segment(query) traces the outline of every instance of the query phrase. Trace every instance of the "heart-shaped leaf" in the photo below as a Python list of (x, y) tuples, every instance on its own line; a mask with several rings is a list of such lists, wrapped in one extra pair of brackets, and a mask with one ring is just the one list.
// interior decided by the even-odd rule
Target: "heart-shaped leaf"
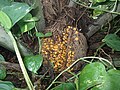
[(44, 34), (40, 32), (36, 32), (36, 36), (41, 38), (45, 37), (49, 37), (52, 36), (52, 32), (48, 32), (45, 34)]
[[(32, 16), (29, 12), (25, 17), (18, 22), (18, 24), (21, 30), (21, 33), (24, 33), (34, 28), (35, 26), (35, 22), (36, 21), (32, 20)], [(25, 22), (28, 21), (30, 22)], [(31, 20), (33, 21), (30, 21)]]
[(97, 3), (98, 1), (98, 3), (107, 1), (105, 0), (88, 0), (93, 3)]
[[(109, 81), (111, 81), (111, 86), (112, 86), (111, 90), (116, 90), (120, 90), (120, 82), (119, 84), (120, 78), (120, 70), (110, 69), (112, 70), (110, 70), (107, 72), (109, 77)], [(114, 89), (112, 89), (112, 88), (113, 88)]]
[(12, 22), (12, 26), (26, 15), (26, 14), (33, 8), (29, 7), (29, 5), (25, 3), (13, 2), (12, 2), (10, 6), (5, 6), (4, 8), (0, 9), (7, 14), (10, 18)]
[(14, 86), (11, 82), (7, 81), (0, 81), (0, 90), (16, 90), (14, 87)]
[(101, 11), (103, 8), (103, 10), (107, 10), (108, 8), (108, 6), (106, 5), (99, 5), (94, 7), (98, 8), (101, 9), (101, 10), (95, 9), (94, 8), (92, 17), (95, 18), (96, 18), (100, 15), (104, 13), (105, 12)]
[(5, 61), (5, 59), (0, 53), (0, 61)]
[(0, 63), (0, 78), (1, 80), (5, 78), (6, 76), (6, 68), (2, 65)]
[(37, 71), (40, 67), (42, 65), (43, 59), (42, 55), (37, 55), (33, 56), (26, 56), (24, 59), (24, 63), (28, 70), (34, 73), (37, 73)]
[(63, 83), (51, 89), (52, 90), (77, 90), (75, 88), (75, 84), (73, 83)]
[(107, 73), (107, 75), (104, 79), (104, 82), (103, 82), (99, 85), (96, 86), (91, 89), (92, 90), (120, 90), (120, 82), (119, 84), (120, 78), (120, 71), (118, 70), (111, 69), (111, 71), (110, 69)]
[(10, 0), (0, 0), (0, 11), (3, 7), (8, 6), (9, 6), (11, 2)]
[(0, 11), (0, 21), (1, 25), (6, 29), (4, 30), (8, 30), (12, 27), (12, 23), (10, 19), (7, 14), (2, 11)]
[(104, 78), (106, 74), (105, 68), (103, 64), (98, 62), (94, 62), (96, 63), (93, 63), (86, 65), (84, 69), (82, 71), (80, 75), (79, 80), (80, 84), (79, 82), (80, 90), (86, 90), (96, 85), (100, 84), (104, 82)]
[(108, 46), (113, 49), (117, 51), (120, 51), (120, 37), (115, 34), (110, 34), (106, 35), (104, 39), (102, 41), (106, 43), (107, 45)]
[(36, 36), (42, 38), (46, 36), (44, 34), (40, 32), (36, 32)]
[(120, 90), (120, 82), (119, 84), (120, 78), (119, 79), (120, 75), (120, 71), (118, 70), (112, 69), (108, 71), (106, 71), (104, 65), (102, 63), (98, 62), (94, 62), (94, 63), (89, 64), (85, 66), (85, 67), (80, 74), (79, 78), (78, 82), (79, 81), (78, 85), (79, 85), (80, 90), (88, 90), (86, 89), (95, 90)]
[(49, 37), (52, 36), (52, 32), (47, 32), (46, 34), (45, 32), (45, 37)]

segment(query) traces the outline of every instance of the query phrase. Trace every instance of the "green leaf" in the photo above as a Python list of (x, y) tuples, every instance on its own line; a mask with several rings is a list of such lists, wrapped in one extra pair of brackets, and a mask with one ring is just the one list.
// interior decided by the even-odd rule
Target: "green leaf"
[(0, 80), (4, 79), (6, 76), (6, 68), (4, 66), (0, 64)]
[[(111, 82), (111, 86), (112, 86), (111, 90), (116, 90), (120, 90), (120, 70), (118, 70), (112, 69), (108, 71), (108, 74), (110, 78), (109, 79)], [(113, 88), (114, 89), (112, 89), (112, 88)]]
[(25, 3), (13, 2), (12, 2), (10, 6), (4, 6), (6, 7), (2, 8), (2, 11), (6, 13), (10, 18), (12, 22), (12, 26), (21, 19), (29, 12), (31, 12), (29, 11), (33, 8), (29, 7), (29, 5)]
[(47, 32), (45, 35), (45, 37), (49, 37), (52, 36), (52, 32)]
[(36, 32), (36, 37), (39, 37), (42, 38), (46, 36), (44, 34), (40, 32)]
[(7, 14), (2, 11), (0, 11), (0, 21), (1, 25), (6, 29), (4, 30), (9, 30), (11, 28), (12, 24), (11, 20), (10, 19)]
[(116, 51), (120, 51), (120, 37), (115, 34), (109, 34), (107, 35), (106, 35), (104, 39), (102, 41), (106, 43), (107, 45), (108, 46)]
[(0, 61), (5, 61), (5, 59), (0, 53)]
[[(34, 28), (35, 26), (35, 22), (32, 18), (32, 16), (29, 12), (25, 17), (18, 22), (18, 24), (21, 30), (21, 33), (24, 33)], [(25, 22), (28, 21), (30, 22)], [(30, 21), (31, 20), (33, 21)]]
[(107, 0), (89, 0), (90, 2), (95, 3), (105, 2)]
[(104, 13), (105, 12), (101, 11), (102, 10), (107, 10), (108, 8), (108, 6), (106, 5), (99, 5), (94, 7), (97, 8), (102, 9), (101, 10), (95, 9), (94, 11), (93, 9), (93, 13), (92, 17), (95, 18), (96, 18), (100, 15)]
[(36, 32), (36, 36), (41, 38), (45, 37), (49, 37), (52, 36), (52, 32), (48, 32), (45, 34), (44, 34), (40, 32)]
[(96, 85), (100, 84), (104, 82), (104, 78), (106, 75), (106, 73), (105, 68), (103, 64), (98, 62), (94, 62), (96, 63), (93, 63), (86, 65), (84, 69), (82, 71), (80, 75), (79, 80), (80, 84), (79, 82), (80, 90), (86, 90)]
[(73, 83), (63, 83), (51, 89), (52, 90), (77, 90), (75, 88), (75, 84)]
[(15, 90), (14, 86), (11, 82), (7, 81), (0, 81), (0, 90)]
[(43, 59), (42, 55), (37, 55), (33, 56), (26, 56), (24, 59), (24, 63), (28, 70), (34, 73), (37, 73), (37, 70), (41, 67), (43, 60)]
[(36, 17), (32, 17), (33, 20), (35, 21), (39, 21), (40, 19)]
[(93, 12), (93, 16), (98, 16), (102, 14), (104, 12), (100, 10), (94, 10)]
[(80, 90), (89, 90), (87, 89), (94, 90), (120, 90), (120, 82), (119, 84), (120, 78), (120, 72), (119, 70), (111, 69), (110, 70), (106, 72), (105, 68), (103, 64), (99, 62), (93, 62), (95, 63), (91, 63), (85, 66), (85, 67), (80, 74), (79, 79), (78, 85), (80, 86)]
[(3, 7), (8, 6), (9, 6), (11, 1), (9, 0), (0, 0), (0, 11)]
[[(116, 0), (108, 0), (110, 1), (114, 1), (115, 3)], [(120, 0), (118, 0), (116, 1), (120, 1)]]
[(105, 77), (104, 82), (97, 86), (92, 88), (91, 90), (120, 90), (120, 82), (119, 84), (120, 78), (120, 71), (118, 70), (110, 69), (112, 70), (110, 70), (107, 72), (107, 76)]

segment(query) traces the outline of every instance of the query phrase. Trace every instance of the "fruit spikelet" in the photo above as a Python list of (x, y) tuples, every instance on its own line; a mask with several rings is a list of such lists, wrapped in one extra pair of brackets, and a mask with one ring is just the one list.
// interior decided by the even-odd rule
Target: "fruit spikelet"
[[(50, 37), (48, 38), (44, 38), (42, 42), (42, 52), (43, 56), (49, 60), (50, 60), (51, 64), (52, 62), (54, 66), (54, 70), (58, 72), (63, 70), (68, 67), (72, 64), (74, 60), (74, 56), (75, 54), (74, 49), (73, 49), (71, 44), (70, 43), (70, 42), (79, 40), (78, 33), (79, 33), (76, 28), (69, 26), (68, 26), (65, 28), (64, 29), (62, 33), (62, 35), (56, 35), (57, 40), (53, 40), (55, 39)], [(75, 34), (75, 37), (71, 39), (71, 37), (69, 37), (73, 34)]]

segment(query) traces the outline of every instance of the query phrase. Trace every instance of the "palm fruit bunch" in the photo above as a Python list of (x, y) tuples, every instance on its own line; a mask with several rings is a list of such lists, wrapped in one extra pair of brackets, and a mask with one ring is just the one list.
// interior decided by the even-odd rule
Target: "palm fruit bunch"
[[(53, 32), (53, 36), (52, 37), (44, 38), (42, 41), (42, 51), (43, 57), (50, 61), (53, 65), (55, 71), (58, 72), (59, 72), (70, 66), (75, 60), (86, 55), (86, 51), (87, 49), (86, 45), (86, 40), (83, 34), (78, 32), (77, 28), (70, 26), (68, 26), (62, 30), (61, 33), (57, 34), (54, 34), (57, 32)], [(70, 69), (73, 70), (73, 69), (74, 68)]]

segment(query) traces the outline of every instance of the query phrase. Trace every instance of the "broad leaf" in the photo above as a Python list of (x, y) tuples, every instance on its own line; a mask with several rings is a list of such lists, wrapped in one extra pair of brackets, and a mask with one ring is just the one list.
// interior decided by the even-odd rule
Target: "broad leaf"
[(0, 80), (4, 79), (6, 76), (6, 68), (4, 66), (0, 64)]
[(42, 38), (46, 36), (44, 34), (40, 32), (36, 32), (36, 36)]
[(0, 22), (3, 27), (7, 30), (9, 30), (11, 28), (12, 24), (11, 20), (10, 19), (7, 14), (2, 11), (0, 11)]
[(34, 28), (35, 26), (35, 21), (33, 19), (31, 14), (29, 12), (25, 17), (18, 22), (18, 24), (21, 30), (21, 33), (24, 33)]
[(120, 90), (120, 70), (118, 70), (112, 69), (108, 71), (108, 76), (110, 77), (111, 85), (113, 89), (111, 89), (111, 90), (115, 89), (113, 90)]
[(15, 90), (14, 86), (11, 82), (7, 81), (0, 81), (0, 90)]
[[(108, 0), (110, 1), (114, 1), (115, 3), (116, 0)], [(120, 1), (120, 0), (118, 0), (116, 1)]]
[(120, 90), (120, 82), (119, 84), (120, 78), (120, 71), (118, 70), (111, 69), (111, 71), (110, 69), (107, 73), (107, 76), (105, 77), (104, 82), (99, 85), (96, 86), (91, 89), (92, 90)]
[(9, 0), (0, 0), (0, 11), (3, 7), (8, 6), (9, 6), (11, 1)]
[(48, 32), (45, 34), (44, 34), (40, 32), (36, 32), (36, 36), (41, 38), (45, 37), (49, 37), (52, 36), (52, 32)]
[(5, 59), (0, 53), (0, 61), (5, 61)]
[(105, 68), (103, 64), (98, 62), (94, 62), (96, 63), (93, 63), (86, 65), (84, 69), (82, 71), (80, 75), (79, 80), (80, 84), (79, 82), (80, 90), (86, 90), (96, 85), (100, 84), (104, 82), (104, 78), (106, 75), (106, 73)]
[(52, 36), (52, 32), (47, 32), (45, 35), (45, 37), (49, 37)]
[(115, 34), (109, 34), (107, 35), (106, 35), (104, 39), (102, 41), (106, 43), (107, 45), (108, 46), (116, 51), (120, 51), (120, 37)]
[(108, 6), (106, 5), (99, 5), (94, 7), (98, 8), (101, 9), (101, 10), (95, 9), (93, 11), (93, 15), (92, 16), (93, 18), (97, 18), (97, 17), (105, 12), (101, 11), (102, 10), (106, 10), (108, 9)]
[(7, 7), (2, 8), (2, 11), (6, 13), (10, 18), (12, 22), (12, 26), (26, 15), (26, 14), (33, 8), (29, 7), (30, 6), (25, 3), (13, 2), (12, 2), (10, 6), (5, 6)]
[(33, 56), (26, 56), (24, 59), (24, 63), (28, 70), (34, 73), (37, 73), (37, 70), (41, 67), (43, 60), (43, 59), (42, 55), (37, 55)]
[(73, 83), (63, 83), (51, 89), (52, 90), (77, 90), (75, 88), (75, 84)]
[(95, 90), (120, 90), (120, 82), (119, 84), (120, 78), (120, 71), (118, 70), (110, 69), (112, 70), (106, 71), (104, 65), (102, 63), (98, 62), (94, 62), (94, 63), (89, 64), (85, 66), (85, 67), (80, 74), (79, 79), (78, 85), (80, 86), (80, 90), (88, 90), (86, 89)]
[(93, 3), (99, 2), (98, 3), (107, 1), (105, 0), (88, 0)]

